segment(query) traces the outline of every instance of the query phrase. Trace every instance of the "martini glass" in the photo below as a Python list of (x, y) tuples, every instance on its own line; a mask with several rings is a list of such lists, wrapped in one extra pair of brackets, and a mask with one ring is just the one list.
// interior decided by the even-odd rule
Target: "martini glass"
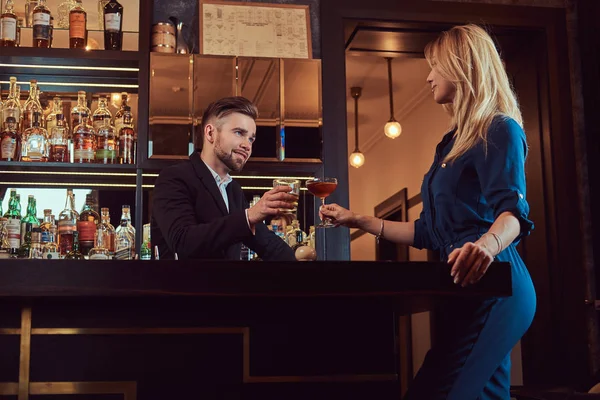
[[(320, 198), (322, 205), (325, 205), (325, 200), (330, 194), (334, 192), (337, 186), (337, 178), (313, 178), (306, 181), (306, 187), (309, 192), (315, 196)], [(330, 218), (324, 217), (320, 224), (315, 227), (322, 228), (326, 228), (335, 227)]]

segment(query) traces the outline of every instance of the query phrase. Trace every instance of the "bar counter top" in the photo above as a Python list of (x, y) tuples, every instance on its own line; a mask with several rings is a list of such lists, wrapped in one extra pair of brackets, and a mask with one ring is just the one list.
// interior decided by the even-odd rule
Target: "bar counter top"
[(479, 283), (462, 288), (452, 282), (449, 265), (439, 262), (369, 262), (353, 261), (280, 262), (184, 261), (163, 260), (159, 261), (91, 261), (3, 260), (0, 264), (0, 297), (96, 297), (163, 296), (224, 296), (237, 297), (260, 296), (396, 296), (419, 295), (470, 296), (511, 296), (510, 263), (493, 263)]

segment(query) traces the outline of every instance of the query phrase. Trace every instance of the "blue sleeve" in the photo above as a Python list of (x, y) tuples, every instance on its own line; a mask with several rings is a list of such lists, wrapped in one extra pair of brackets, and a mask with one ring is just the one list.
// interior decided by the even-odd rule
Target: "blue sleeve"
[(495, 119), (488, 130), (487, 141), (487, 151), (476, 151), (474, 156), (476, 168), (484, 198), (493, 211), (494, 220), (502, 213), (508, 211), (514, 214), (520, 224), (520, 232), (515, 240), (515, 244), (524, 236), (528, 235), (533, 228), (533, 222), (528, 219), (529, 207), (526, 198), (525, 159), (527, 152), (527, 146), (525, 134), (520, 125), (512, 119), (505, 117)]
[(425, 248), (431, 250), (436, 250), (436, 247), (433, 242), (430, 235), (430, 230), (426, 222), (424, 212), (423, 210), (420, 215), (419, 219), (415, 220), (414, 225), (414, 236), (413, 243), (412, 247), (419, 249)]

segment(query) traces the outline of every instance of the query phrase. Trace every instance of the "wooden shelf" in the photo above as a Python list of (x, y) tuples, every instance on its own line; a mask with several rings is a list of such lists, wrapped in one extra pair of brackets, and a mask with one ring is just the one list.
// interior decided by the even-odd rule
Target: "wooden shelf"
[(0, 161), (0, 185), (29, 186), (54, 187), (78, 186), (93, 187), (121, 187), (134, 189), (136, 184), (136, 165), (128, 165), (82, 164), (68, 163), (13, 162)]
[(8, 170), (15, 171), (35, 171), (41, 174), (55, 172), (71, 172), (84, 171), (91, 172), (95, 171), (104, 173), (112, 171), (117, 172), (131, 172), (135, 173), (136, 169), (136, 165), (108, 164), (80, 163), (67, 163), (45, 162), (22, 162), (0, 161), (0, 171), (4, 171)]
[(137, 51), (120, 51), (98, 50), (87, 51), (79, 49), (58, 49), (36, 48), (23, 47), (15, 48), (5, 47), (0, 50), (0, 62), (11, 64), (22, 64), (46, 66), (82, 66), (105, 67), (137, 68), (142, 54)]

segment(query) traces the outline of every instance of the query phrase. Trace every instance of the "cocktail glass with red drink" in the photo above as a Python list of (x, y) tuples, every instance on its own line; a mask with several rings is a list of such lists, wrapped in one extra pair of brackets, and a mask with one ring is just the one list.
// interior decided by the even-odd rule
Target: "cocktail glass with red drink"
[[(325, 205), (325, 200), (330, 194), (334, 192), (337, 186), (337, 178), (329, 178), (313, 178), (306, 181), (306, 186), (307, 190), (315, 196), (320, 198), (322, 205)], [(335, 227), (330, 218), (325, 217), (317, 227), (320, 228), (324, 228)]]

